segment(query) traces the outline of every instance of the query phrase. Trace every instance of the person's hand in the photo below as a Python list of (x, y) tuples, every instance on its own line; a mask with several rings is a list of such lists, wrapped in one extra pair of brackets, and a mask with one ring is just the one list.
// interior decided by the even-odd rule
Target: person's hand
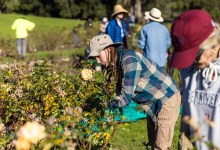
[(117, 100), (112, 100), (114, 101), (110, 101), (108, 109), (109, 108), (110, 109), (114, 109), (119, 107), (119, 101)]

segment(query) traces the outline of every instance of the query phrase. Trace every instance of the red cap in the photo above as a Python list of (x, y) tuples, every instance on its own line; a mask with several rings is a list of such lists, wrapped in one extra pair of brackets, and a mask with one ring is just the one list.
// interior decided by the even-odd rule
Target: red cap
[(211, 17), (207, 12), (200, 10), (190, 10), (183, 13), (177, 18), (175, 19), (173, 24), (171, 30), (172, 43), (174, 47), (174, 51), (172, 56), (171, 59), (170, 66), (172, 67), (181, 69), (182, 68), (186, 68), (192, 65), (196, 57), (199, 50), (200, 44), (211, 34), (214, 29), (214, 23)]

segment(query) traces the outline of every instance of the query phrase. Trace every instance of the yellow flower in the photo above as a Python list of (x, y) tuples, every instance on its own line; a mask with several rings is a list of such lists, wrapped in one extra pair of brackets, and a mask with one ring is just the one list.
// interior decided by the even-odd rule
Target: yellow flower
[(94, 125), (93, 124), (95, 123), (94, 120), (90, 120), (90, 124)]
[(3, 123), (0, 123), (0, 132), (4, 131), (5, 129), (5, 127)]
[(109, 133), (104, 133), (105, 138), (106, 140), (110, 140), (111, 136)]
[(27, 140), (23, 138), (19, 138), (16, 142), (15, 140), (16, 149), (19, 150), (29, 150), (31, 146), (31, 143)]
[(46, 137), (47, 134), (45, 132), (45, 127), (36, 122), (28, 122), (18, 131), (17, 135), (18, 133), (19, 138), (20, 140), (20, 138), (30, 142), (31, 143), (35, 144), (40, 140), (41, 140)]
[(59, 145), (63, 143), (63, 139), (56, 139), (54, 142), (54, 144)]
[(12, 71), (10, 69), (8, 72), (9, 77), (10, 76), (12, 75)]
[(86, 80), (84, 81), (91, 79), (93, 77), (92, 72), (92, 70), (87, 69), (83, 69), (81, 73), (81, 78), (82, 76), (83, 80)]
[(53, 145), (50, 143), (49, 143), (45, 145), (44, 146), (43, 150), (50, 150), (51, 149)]
[(95, 137), (98, 138), (101, 136), (101, 133), (97, 133)]

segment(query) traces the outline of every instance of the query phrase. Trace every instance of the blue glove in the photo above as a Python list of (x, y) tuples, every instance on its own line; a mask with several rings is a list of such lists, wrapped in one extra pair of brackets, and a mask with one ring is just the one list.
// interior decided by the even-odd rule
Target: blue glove
[(110, 101), (109, 107), (110, 109), (114, 109), (119, 107), (119, 101), (117, 100), (112, 100), (114, 101)]

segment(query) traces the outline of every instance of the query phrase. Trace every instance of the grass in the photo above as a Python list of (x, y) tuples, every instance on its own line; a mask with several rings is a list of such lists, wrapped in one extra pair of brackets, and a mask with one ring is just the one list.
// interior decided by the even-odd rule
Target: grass
[(29, 59), (33, 57), (36, 59), (42, 59), (47, 58), (53, 56), (51, 55), (61, 58), (70, 57), (74, 55), (81, 55), (81, 57), (84, 53), (84, 49), (76, 48), (74, 49), (64, 50), (48, 51), (40, 51), (29, 53), (27, 53), (27, 59)]
[[(65, 50), (47, 51), (44, 51), (30, 52), (26, 54), (25, 62), (26, 61), (36, 60), (43, 59), (47, 59), (53, 57), (59, 59), (60, 59), (73, 56), (76, 55), (84, 56), (83, 55), (85, 50), (81, 48), (77, 48), (73, 49)], [(17, 60), (15, 59), (17, 58), (9, 57), (1, 57), (0, 59), (0, 63), (12, 63)], [(14, 53), (14, 57), (16, 54), (16, 50), (14, 50), (15, 51)]]
[[(116, 130), (116, 132), (112, 140), (112, 144), (113, 150), (146, 150), (144, 145), (141, 143), (145, 141), (147, 142), (148, 141), (146, 124), (146, 120), (144, 119), (143, 119), (136, 122), (122, 124), (120, 128)], [(172, 149), (178, 149), (178, 144), (180, 125), (180, 119), (181, 117), (179, 116), (178, 120), (175, 127), (174, 136), (172, 145)]]
[(35, 23), (36, 25), (35, 30), (41, 31), (42, 32), (51, 30), (51, 33), (54, 31), (50, 29), (64, 28), (70, 31), (76, 26), (79, 24), (83, 24), (85, 22), (81, 20), (71, 19), (54, 18), (44, 17), (40, 17), (29, 15), (11, 14), (0, 14), (0, 21), (1, 19), (0, 28), (0, 36), (4, 38), (10, 36), (8, 37), (13, 37), (15, 36), (15, 32), (11, 29), (11, 25), (13, 24), (14, 20), (21, 17), (25, 17), (26, 19), (31, 21)]

